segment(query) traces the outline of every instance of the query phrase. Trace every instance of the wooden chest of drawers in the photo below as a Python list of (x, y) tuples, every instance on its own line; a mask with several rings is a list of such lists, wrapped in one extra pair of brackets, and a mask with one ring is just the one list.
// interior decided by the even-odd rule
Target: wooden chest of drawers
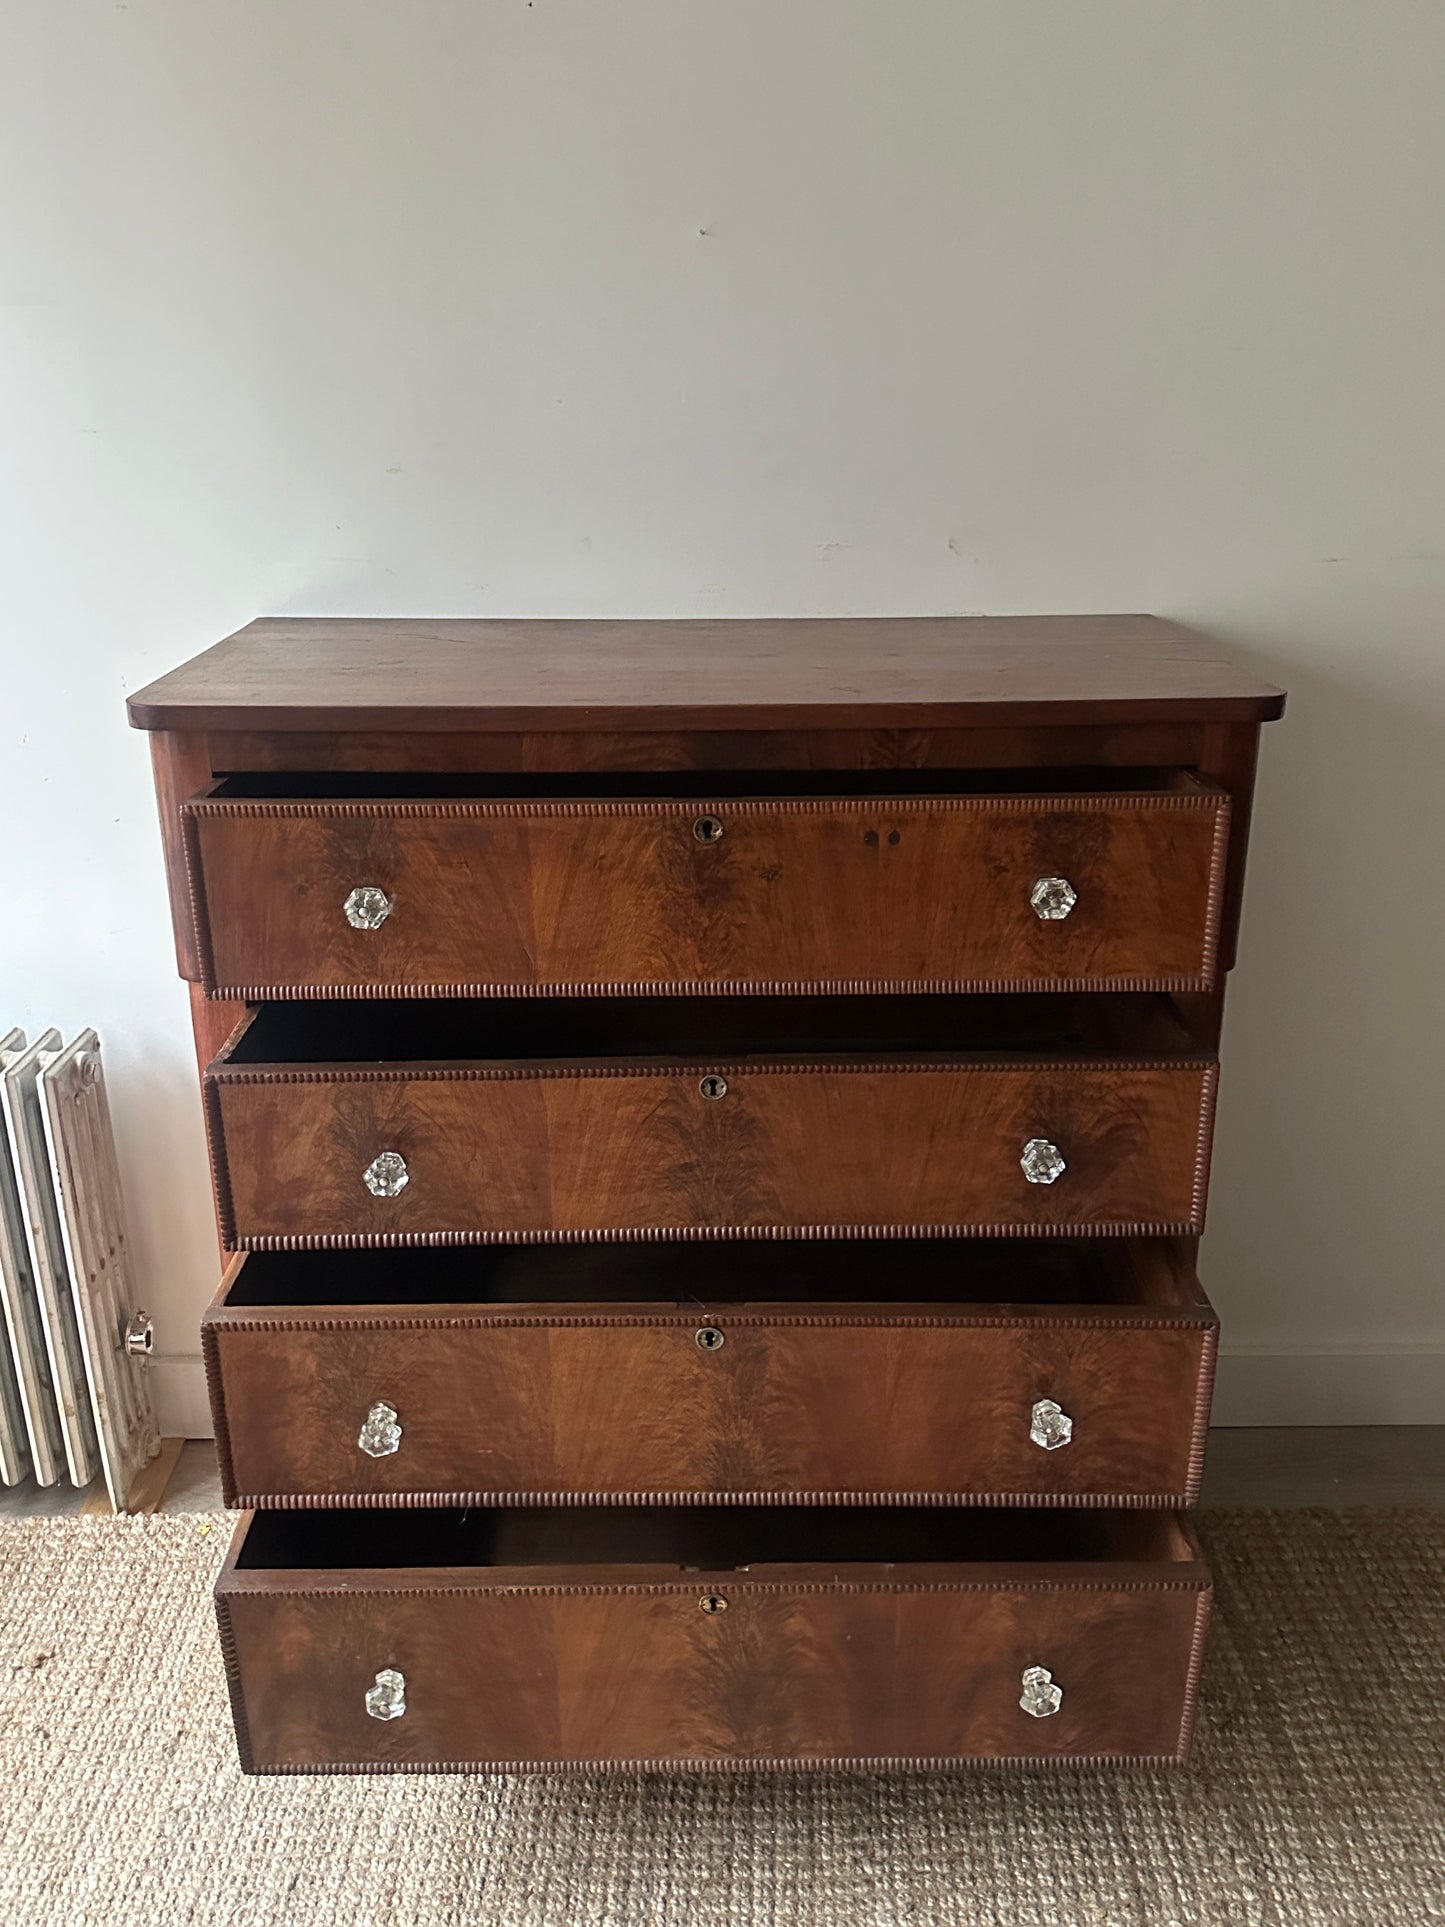
[(1201, 1472), (1218, 1324), (1198, 1282), (1224, 978), (1234, 952), (1258, 730), (1284, 699), (1182, 629), (1146, 617), (722, 623), (258, 622), (131, 700), (152, 739), (181, 971), (190, 981), (226, 1270), (202, 1333), (227, 1501), (245, 1510), (216, 1597), (244, 1765), (262, 1771), (1183, 1758), (1207, 1618), (1210, 1582), (1185, 1521)]

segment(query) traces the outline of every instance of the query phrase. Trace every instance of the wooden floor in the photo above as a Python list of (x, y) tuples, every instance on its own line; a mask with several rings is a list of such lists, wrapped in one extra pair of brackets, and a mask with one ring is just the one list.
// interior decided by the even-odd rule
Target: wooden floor
[[(1346, 1428), (1230, 1428), (1211, 1431), (1203, 1498), (1205, 1505), (1290, 1506), (1413, 1505), (1445, 1510), (1445, 1427), (1378, 1427)], [(168, 1513), (211, 1512), (223, 1509), (215, 1451), (211, 1441), (189, 1441), (182, 1447), (157, 1509)], [(29, 1481), (13, 1489), (0, 1489), (0, 1517), (62, 1516), (106, 1509), (102, 1485), (80, 1490), (64, 1483), (42, 1490)]]
[[(213, 1441), (186, 1441), (175, 1459), (158, 1503), (145, 1508), (170, 1513), (216, 1512), (223, 1509), (217, 1460)], [(66, 1516), (110, 1511), (103, 1481), (98, 1479), (85, 1488), (76, 1488), (64, 1480), (48, 1488), (38, 1488), (31, 1479), (14, 1488), (0, 1488), (0, 1519), (29, 1516)]]
[(1221, 1505), (1294, 1506), (1409, 1505), (1445, 1509), (1445, 1426), (1382, 1426), (1342, 1428), (1215, 1428), (1210, 1434), (1202, 1503)]

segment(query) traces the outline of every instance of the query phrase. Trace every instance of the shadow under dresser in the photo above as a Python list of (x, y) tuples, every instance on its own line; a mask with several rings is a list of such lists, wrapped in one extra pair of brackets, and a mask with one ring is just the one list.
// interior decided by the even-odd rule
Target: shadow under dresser
[(131, 722), (150, 731), (181, 974), (189, 981), (225, 1269), (201, 1333), (227, 1502), (243, 1514), (215, 1595), (243, 1766), (263, 1772), (1178, 1760), (1186, 1755), (1211, 1589), (1186, 1518), (1200, 1483), (1218, 1327), (1199, 1280), (1224, 980), (1234, 956), (1258, 732), (1284, 698), (1183, 628), (1145, 616), (725, 622), (258, 621), (131, 699)]

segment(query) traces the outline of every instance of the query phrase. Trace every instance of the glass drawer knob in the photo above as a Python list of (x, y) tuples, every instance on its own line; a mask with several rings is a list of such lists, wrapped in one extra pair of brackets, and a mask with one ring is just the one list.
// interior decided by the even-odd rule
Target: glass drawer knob
[(375, 1458), (391, 1455), (399, 1450), (402, 1434), (396, 1409), (389, 1403), (381, 1401), (371, 1405), (358, 1437), (358, 1445), (361, 1451)]
[(1073, 1421), (1053, 1399), (1042, 1399), (1032, 1406), (1030, 1438), (1038, 1446), (1048, 1451), (1068, 1445), (1072, 1439)]
[(409, 1171), (403, 1156), (394, 1150), (382, 1151), (363, 1171), (363, 1180), (368, 1190), (377, 1198), (394, 1198), (404, 1189), (409, 1181)]
[(343, 907), (348, 923), (357, 930), (375, 930), (384, 923), (394, 908), (394, 902), (382, 888), (372, 885), (354, 887), (347, 897)]
[(1044, 1667), (1030, 1666), (1022, 1674), (1022, 1693), (1019, 1703), (1022, 1710), (1036, 1718), (1048, 1717), (1059, 1710), (1063, 1697), (1061, 1689), (1054, 1683), (1051, 1672)]
[(375, 1676), (375, 1684), (367, 1690), (365, 1697), (366, 1712), (374, 1719), (386, 1721), (402, 1717), (406, 1713), (405, 1680), (403, 1673), (394, 1669), (384, 1669)]
[(1062, 920), (1068, 916), (1077, 903), (1077, 894), (1067, 879), (1057, 876), (1047, 876), (1035, 880), (1030, 892), (1030, 903), (1037, 916), (1044, 921)]
[(1066, 1162), (1058, 1148), (1052, 1141), (1042, 1138), (1032, 1138), (1025, 1144), (1020, 1160), (1021, 1169), (1029, 1183), (1047, 1185), (1054, 1183), (1066, 1170)]

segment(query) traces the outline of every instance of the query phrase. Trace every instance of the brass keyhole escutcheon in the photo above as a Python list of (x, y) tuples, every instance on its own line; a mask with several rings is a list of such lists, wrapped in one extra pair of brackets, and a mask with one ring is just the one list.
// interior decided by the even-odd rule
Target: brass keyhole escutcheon
[(721, 1330), (712, 1326), (705, 1326), (698, 1329), (695, 1335), (696, 1342), (699, 1348), (705, 1351), (714, 1351), (722, 1347), (725, 1342), (725, 1337)]
[(727, 1079), (718, 1074), (708, 1074), (701, 1079), (699, 1085), (700, 1094), (706, 1099), (717, 1100), (725, 1096), (728, 1089)]
[(721, 820), (714, 816), (709, 815), (700, 817), (693, 822), (693, 834), (700, 843), (713, 844), (721, 840), (724, 833), (724, 826)]
[(723, 1597), (716, 1594), (707, 1594), (700, 1599), (699, 1604), (702, 1611), (709, 1614), (716, 1614), (727, 1610), (728, 1601)]

